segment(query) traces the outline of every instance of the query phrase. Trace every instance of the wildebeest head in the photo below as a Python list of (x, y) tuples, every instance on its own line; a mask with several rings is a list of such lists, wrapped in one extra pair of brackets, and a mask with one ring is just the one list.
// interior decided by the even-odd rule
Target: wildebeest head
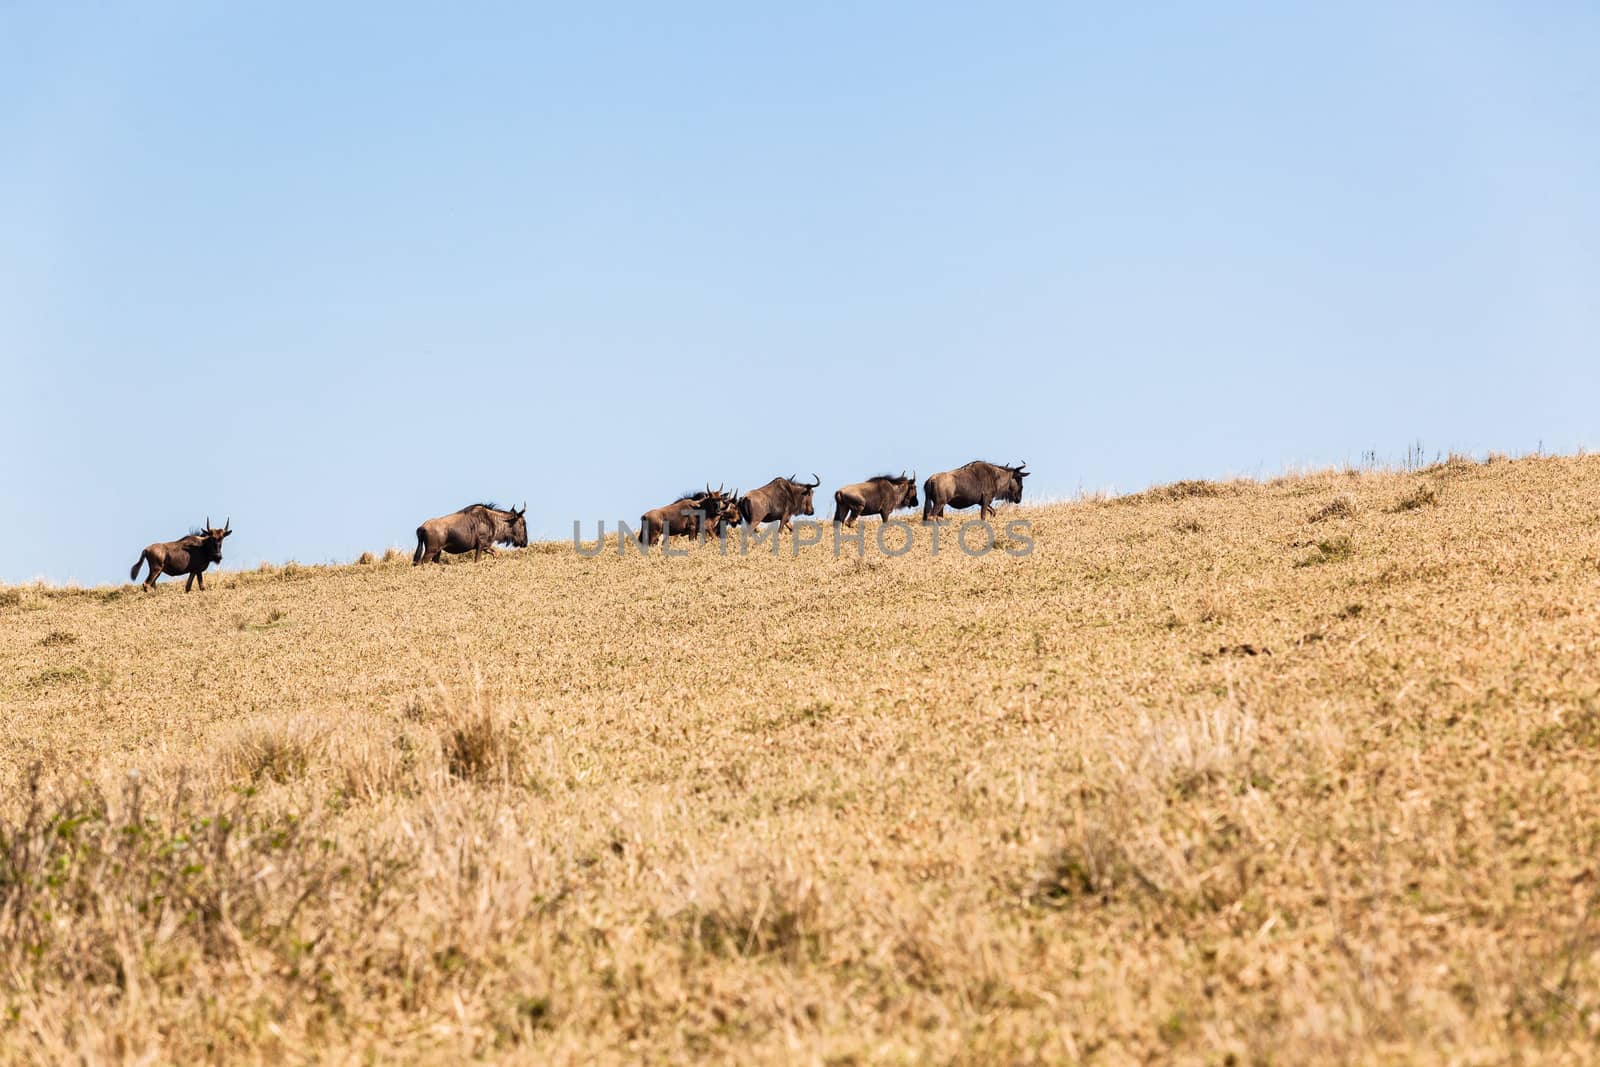
[(814, 473), (814, 481), (810, 483), (799, 483), (792, 474), (787, 480), (796, 503), (795, 513), (811, 516), (815, 514), (813, 501), (814, 489), (820, 485), (820, 477)]
[(909, 508), (915, 508), (919, 506), (916, 472), (914, 470), (908, 479), (903, 470), (901, 476), (896, 482), (903, 483), (900, 507)]
[(527, 529), (525, 519), (527, 507), (525, 502), (521, 509), (512, 508), (507, 512), (505, 521), (507, 533), (507, 537), (515, 548), (524, 548), (528, 545)]
[(1005, 466), (1000, 468), (1002, 472), (997, 486), (996, 499), (1004, 500), (1013, 503), (1020, 503), (1023, 486), (1023, 480), (1031, 472), (1025, 471), (1026, 461), (1016, 466)]
[(728, 527), (739, 526), (741, 519), (739, 504), (739, 491), (736, 487), (732, 492), (724, 495), (713, 505), (707, 506), (707, 520), (713, 530)]
[(199, 549), (203, 554), (204, 558), (210, 563), (220, 564), (223, 560), (222, 549), (222, 541), (231, 534), (231, 518), (226, 520), (223, 528), (213, 528), (207, 515), (205, 526), (199, 536), (203, 539)]

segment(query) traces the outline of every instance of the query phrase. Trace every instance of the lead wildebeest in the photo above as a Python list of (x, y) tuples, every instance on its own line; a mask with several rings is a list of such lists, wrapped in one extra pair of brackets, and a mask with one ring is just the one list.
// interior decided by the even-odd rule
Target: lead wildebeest
[(951, 471), (941, 472), (931, 476), (924, 484), (923, 521), (941, 518), (945, 507), (963, 508), (975, 505), (980, 506), (980, 518), (987, 519), (994, 511), (993, 501), (998, 500), (1020, 503), (1024, 478), (1028, 476), (1025, 462), (1015, 466), (1001, 466), (978, 460)]
[(799, 483), (792, 476), (788, 478), (779, 477), (741, 498), (738, 505), (741, 521), (753, 527), (758, 527), (765, 521), (778, 520), (781, 529), (792, 529), (791, 519), (795, 514), (814, 515), (813, 492), (820, 483), (820, 477), (814, 474), (814, 483)]
[(211, 528), (208, 517), (202, 530), (172, 542), (154, 543), (145, 548), (130, 571), (130, 580), (135, 580), (141, 567), (148, 562), (149, 568), (143, 587), (148, 590), (153, 589), (159, 576), (164, 573), (172, 575), (187, 574), (186, 593), (197, 581), (204, 592), (203, 573), (211, 563), (222, 563), (222, 542), (231, 532), (231, 519), (226, 521), (223, 528)]
[(885, 521), (894, 510), (902, 508), (914, 508), (918, 506), (915, 471), (908, 477), (903, 470), (901, 476), (881, 475), (842, 488), (835, 493), (836, 509), (832, 522), (854, 527), (858, 517), (868, 514), (877, 514)]
[(494, 556), (493, 545), (498, 542), (518, 547), (527, 547), (527, 536), (525, 519), (526, 505), (521, 509), (499, 509), (489, 504), (473, 504), (449, 515), (428, 519), (415, 530), (418, 542), (413, 558), (414, 565), (430, 562), (440, 562), (441, 552), (463, 553), (472, 550), (475, 562), (484, 551)]
[(651, 546), (670, 536), (688, 534), (698, 539), (706, 536), (717, 536), (725, 525), (737, 522), (737, 513), (732, 506), (738, 495), (737, 488), (731, 495), (724, 492), (724, 486), (712, 491), (708, 484), (704, 491), (685, 494), (672, 503), (644, 513), (640, 520), (640, 536), (644, 545)]

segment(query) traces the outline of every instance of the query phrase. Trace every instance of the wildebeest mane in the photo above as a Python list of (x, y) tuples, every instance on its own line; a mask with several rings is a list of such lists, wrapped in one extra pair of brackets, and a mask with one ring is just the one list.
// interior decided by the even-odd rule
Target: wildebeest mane
[(478, 502), (480, 503), (471, 504), (458, 510), (458, 514), (467, 512), (475, 508), (485, 508), (494, 511), (505, 510), (500, 508), (492, 502)]
[(865, 480), (870, 483), (898, 483), (903, 480), (910, 481), (909, 476), (903, 476), (884, 473), (879, 473)]

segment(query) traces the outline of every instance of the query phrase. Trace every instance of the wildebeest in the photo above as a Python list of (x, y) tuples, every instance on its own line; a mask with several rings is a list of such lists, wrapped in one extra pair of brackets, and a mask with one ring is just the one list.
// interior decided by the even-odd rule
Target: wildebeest
[(148, 575), (143, 585), (146, 590), (154, 589), (158, 576), (164, 573), (172, 575), (187, 574), (186, 593), (198, 581), (200, 589), (204, 591), (203, 573), (211, 563), (222, 563), (222, 542), (231, 532), (231, 519), (227, 520), (223, 528), (212, 528), (207, 516), (205, 527), (200, 531), (171, 542), (155, 543), (145, 548), (130, 571), (130, 580), (135, 580), (142, 565), (149, 564)]
[(685, 494), (672, 503), (644, 513), (640, 520), (640, 537), (645, 545), (652, 546), (670, 536), (688, 534), (698, 539), (704, 536), (717, 536), (723, 526), (737, 521), (737, 513), (733, 508), (733, 501), (737, 499), (737, 489), (730, 495), (724, 492), (723, 485), (713, 491), (708, 485), (703, 492)]
[(835, 492), (836, 510), (832, 521), (853, 527), (858, 517), (868, 514), (877, 514), (885, 521), (894, 510), (902, 508), (914, 508), (918, 506), (915, 471), (908, 477), (903, 470), (901, 476), (879, 475), (862, 482), (846, 486)]
[(451, 514), (427, 520), (416, 529), (418, 543), (413, 558), (413, 565), (440, 561), (441, 552), (463, 553), (472, 550), (475, 562), (484, 551), (494, 556), (493, 545), (498, 542), (518, 547), (527, 547), (527, 535), (525, 519), (526, 505), (521, 509), (499, 509), (489, 504), (473, 504)]
[(781, 529), (792, 529), (791, 519), (795, 514), (814, 515), (813, 492), (820, 483), (820, 477), (814, 474), (814, 483), (799, 483), (792, 476), (788, 478), (778, 477), (760, 488), (753, 490), (739, 501), (740, 520), (753, 527), (758, 527), (765, 521), (778, 520)]
[(980, 506), (980, 518), (986, 519), (994, 513), (993, 501), (998, 500), (1020, 503), (1024, 478), (1028, 476), (1025, 462), (1015, 466), (1001, 466), (978, 460), (951, 471), (941, 472), (931, 476), (924, 484), (923, 522), (942, 517), (945, 507), (963, 508), (975, 505)]

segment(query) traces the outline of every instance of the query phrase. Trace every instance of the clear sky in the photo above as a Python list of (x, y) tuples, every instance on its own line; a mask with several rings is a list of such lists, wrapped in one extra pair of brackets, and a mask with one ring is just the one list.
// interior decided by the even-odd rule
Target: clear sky
[(883, 469), (934, 472), (976, 457), (1031, 462), (1030, 496), (1356, 460), (1368, 449), (1571, 450), (1600, 442), (1600, 5), (1579, 3), (569, 5), (52, 3), (0, 2), (0, 580), (121, 581), (143, 545), (231, 515), (228, 566), (349, 559), (363, 550), (413, 546), (417, 521), (484, 497), (528, 505), (533, 536), (569, 537), (572, 519), (631, 518), (708, 479), (749, 488), (781, 473), (821, 474), (825, 491)]

